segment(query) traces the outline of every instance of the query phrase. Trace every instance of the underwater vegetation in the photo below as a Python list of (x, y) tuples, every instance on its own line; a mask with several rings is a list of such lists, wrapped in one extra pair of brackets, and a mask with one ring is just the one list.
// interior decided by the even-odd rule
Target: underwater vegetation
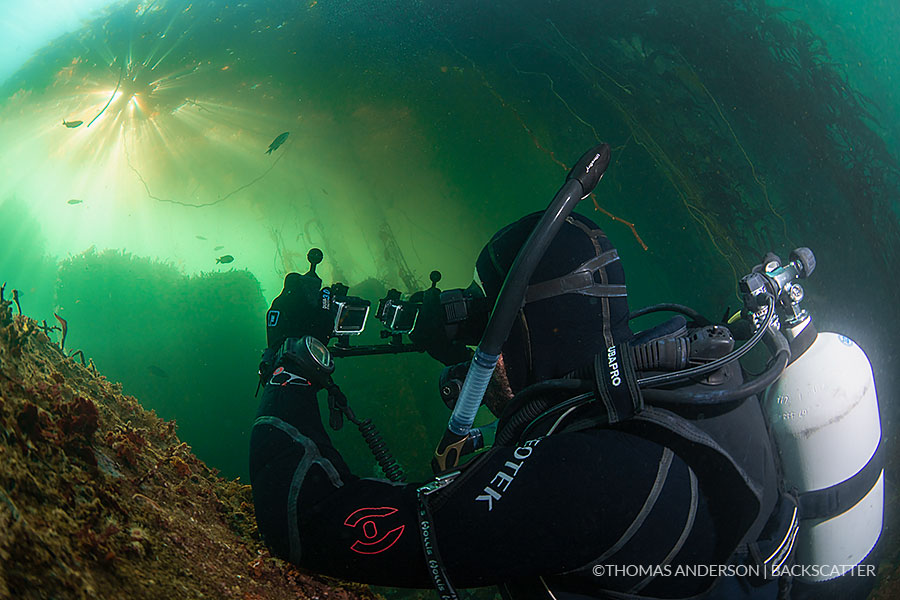
[(246, 270), (226, 270), (187, 277), (172, 265), (114, 250), (98, 252), (93, 249), (60, 262), (55, 296), (59, 315), (68, 321), (68, 349), (83, 348), (100, 371), (123, 383), (127, 392), (139, 397), (144, 406), (171, 420), (177, 418), (182, 436), (189, 440), (199, 455), (230, 476), (244, 475), (246, 468), (247, 429), (256, 411), (252, 397), (256, 387), (255, 366), (265, 345), (263, 315), (266, 308), (256, 278)]
[[(892, 202), (900, 181), (900, 168), (894, 155), (873, 130), (878, 108), (854, 90), (819, 38), (803, 22), (761, 0), (740, 0), (733, 2), (631, 2), (623, 7), (600, 2), (592, 5), (590, 18), (579, 18), (538, 5), (521, 28), (510, 32), (498, 42), (509, 46), (502, 59), (489, 59), (485, 45), (457, 51), (461, 61), (482, 74), (483, 82), (508, 107), (548, 160), (567, 167), (557, 150), (582, 135), (614, 143), (614, 164), (608, 175), (619, 190), (624, 183), (616, 171), (649, 158), (720, 257), (732, 263), (733, 273), (744, 273), (761, 250), (816, 236), (837, 225), (867, 233), (882, 273), (895, 269), (900, 258), (900, 232)], [(540, 136), (525, 124), (540, 120), (531, 107), (540, 107), (551, 124)], [(526, 94), (514, 80), (532, 82)], [(652, 250), (657, 236), (642, 236)], [(447, 40), (458, 37), (448, 28)], [(510, 94), (525, 95), (517, 103)], [(643, 220), (632, 217), (640, 230)]]
[(85, 369), (64, 354), (28, 317), (13, 314), (10, 300), (0, 301), (0, 598), (156, 598), (312, 599), (325, 596), (339, 600), (375, 598), (366, 587), (303, 574), (268, 554), (257, 535), (250, 486), (220, 478), (176, 434), (176, 425), (143, 408), (134, 397), (122, 394), (122, 386)]

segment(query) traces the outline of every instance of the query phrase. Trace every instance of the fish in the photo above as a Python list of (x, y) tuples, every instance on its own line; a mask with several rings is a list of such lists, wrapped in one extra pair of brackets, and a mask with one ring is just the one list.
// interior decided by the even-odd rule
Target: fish
[(200, 235), (196, 235), (195, 237), (200, 240), (206, 241), (208, 239)]
[(231, 255), (225, 255), (216, 259), (216, 264), (226, 264), (230, 263), (234, 261), (234, 257)]
[(214, 251), (218, 251), (224, 248), (225, 247), (221, 245), (214, 247)]
[(67, 201), (67, 204), (71, 205), (75, 205), (80, 204), (83, 202), (81, 199), (71, 199)]
[(62, 124), (66, 127), (69, 128), (74, 128), (78, 127), (83, 124), (82, 120), (69, 121), (63, 120)]
[(164, 378), (168, 378), (168, 373), (161, 368), (155, 365), (148, 365), (147, 370), (153, 375), (157, 377)]
[(273, 140), (265, 154), (270, 154), (284, 143), (288, 136), (290, 132), (284, 132)]

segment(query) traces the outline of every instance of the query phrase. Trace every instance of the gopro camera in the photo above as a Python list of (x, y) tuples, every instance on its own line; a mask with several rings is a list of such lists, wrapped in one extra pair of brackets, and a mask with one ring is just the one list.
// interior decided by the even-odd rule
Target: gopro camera
[(322, 308), (331, 311), (334, 315), (333, 335), (337, 336), (350, 335), (357, 335), (363, 332), (370, 308), (370, 301), (345, 294), (350, 288), (338, 282), (329, 288), (322, 288)]
[(380, 300), (375, 316), (381, 321), (386, 330), (392, 334), (408, 334), (414, 330), (419, 310), (418, 304), (410, 301), (404, 301), (400, 299), (401, 294), (397, 289), (391, 289), (384, 298)]
[(370, 307), (370, 301), (355, 297), (343, 296), (335, 298), (332, 305), (336, 307), (334, 325), (334, 335), (356, 335), (363, 332)]

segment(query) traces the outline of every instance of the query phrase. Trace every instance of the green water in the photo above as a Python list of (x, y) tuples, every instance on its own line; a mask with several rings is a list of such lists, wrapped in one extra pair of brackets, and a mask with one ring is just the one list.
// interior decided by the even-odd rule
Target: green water
[[(900, 367), (891, 324), (898, 322), (894, 275), (900, 267), (898, 105), (900, 9), (888, 1), (798, 0), (774, 8), (761, 1), (603, 2), (361, 2), (273, 0), (241, 3), (127, 2), (44, 46), (0, 88), (0, 278), (21, 291), (24, 313), (51, 322), (54, 311), (69, 321), (68, 350), (81, 349), (108, 375), (165, 418), (177, 418), (180, 436), (224, 475), (245, 477), (249, 425), (253, 419), (256, 361), (265, 343), (264, 312), (288, 271), (306, 271), (305, 252), (314, 245), (326, 253), (319, 274), (375, 301), (385, 288), (424, 289), (431, 269), (443, 272), (442, 288), (467, 286), (477, 252), (494, 231), (522, 214), (545, 207), (579, 154), (600, 140), (613, 146), (613, 163), (597, 190), (596, 202), (636, 231), (582, 203), (617, 245), (627, 271), (631, 308), (662, 301), (686, 303), (715, 318), (738, 306), (736, 282), (767, 252), (812, 247), (820, 263), (806, 290), (820, 330), (845, 332), (866, 350), (875, 368), (886, 432), (896, 420), (890, 401)], [(412, 477), (427, 477), (429, 455), (448, 417), (435, 391), (439, 365), (422, 355), (344, 359), (336, 376), (359, 414), (373, 417)], [(372, 474), (372, 464), (358, 435), (344, 431), (336, 441), (357, 473)], [(289, 130), (285, 144), (268, 156), (269, 142)], [(227, 253), (235, 262), (216, 264)]]

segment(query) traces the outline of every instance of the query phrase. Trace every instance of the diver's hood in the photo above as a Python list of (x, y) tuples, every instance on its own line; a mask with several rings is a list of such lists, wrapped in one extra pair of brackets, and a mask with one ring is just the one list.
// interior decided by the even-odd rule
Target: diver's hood
[[(564, 223), (532, 275), (523, 306), (503, 347), (503, 355), (512, 390), (516, 392), (535, 382), (560, 377), (588, 363), (597, 354), (632, 337), (628, 322), (628, 309), (624, 271), (614, 247), (595, 223), (581, 215), (573, 214)], [(487, 297), (495, 301), (512, 263), (542, 214), (538, 212), (528, 215), (499, 231), (483, 249), (476, 263), (477, 274)]]

